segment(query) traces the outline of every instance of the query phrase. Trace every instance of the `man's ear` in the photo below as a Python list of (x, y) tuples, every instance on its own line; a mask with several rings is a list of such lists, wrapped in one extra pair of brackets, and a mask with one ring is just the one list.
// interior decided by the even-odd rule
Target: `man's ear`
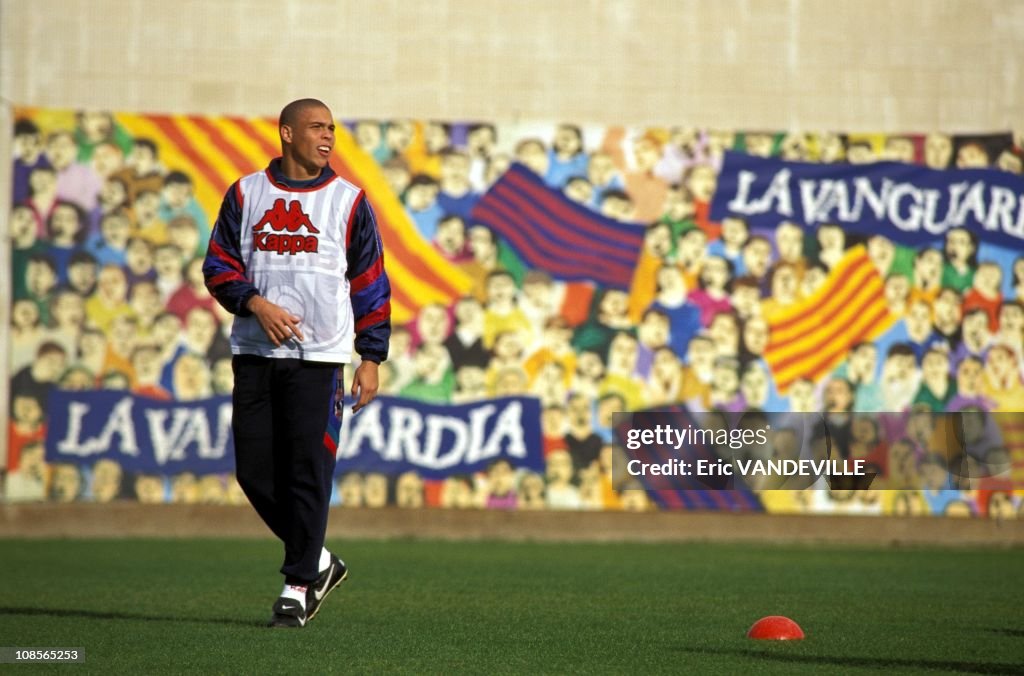
[(288, 125), (282, 125), (280, 128), (280, 135), (283, 141), (287, 143), (292, 143), (292, 128)]

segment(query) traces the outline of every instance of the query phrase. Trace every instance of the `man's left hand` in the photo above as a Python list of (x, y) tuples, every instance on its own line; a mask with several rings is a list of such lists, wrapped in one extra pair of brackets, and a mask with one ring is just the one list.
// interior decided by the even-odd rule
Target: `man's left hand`
[(351, 389), (352, 397), (358, 399), (352, 408), (353, 415), (374, 399), (378, 391), (379, 383), (378, 364), (364, 359), (355, 371)]

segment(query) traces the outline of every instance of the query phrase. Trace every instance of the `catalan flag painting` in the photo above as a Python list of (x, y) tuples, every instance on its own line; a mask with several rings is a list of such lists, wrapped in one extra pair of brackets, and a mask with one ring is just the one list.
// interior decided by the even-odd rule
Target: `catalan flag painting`
[(781, 308), (766, 316), (771, 338), (764, 356), (774, 376), (779, 391), (785, 393), (793, 382), (801, 378), (816, 381), (832, 371), (845, 360), (850, 348), (860, 342), (871, 340), (890, 328), (898, 318), (888, 310), (884, 295), (883, 280), (869, 258), (863, 245), (849, 250), (815, 291), (804, 299)]

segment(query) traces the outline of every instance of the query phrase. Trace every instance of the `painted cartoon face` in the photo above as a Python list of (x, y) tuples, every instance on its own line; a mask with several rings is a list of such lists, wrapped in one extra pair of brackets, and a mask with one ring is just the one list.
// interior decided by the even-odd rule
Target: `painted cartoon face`
[(769, 324), (762, 318), (756, 317), (747, 320), (743, 329), (743, 335), (744, 345), (749, 352), (756, 355), (762, 355), (767, 347), (769, 340)]
[(935, 169), (945, 169), (949, 167), (950, 162), (952, 155), (952, 140), (948, 135), (942, 134), (930, 134), (926, 137), (925, 144), (925, 162), (928, 167)]
[(940, 252), (936, 249), (926, 249), (917, 257), (914, 264), (915, 284), (919, 287), (924, 288), (933, 286), (938, 283), (941, 274), (942, 256)]
[(947, 255), (951, 261), (960, 264), (966, 264), (973, 254), (975, 249), (970, 236), (966, 230), (956, 229), (947, 233), (945, 250)]
[(763, 408), (768, 399), (769, 389), (767, 376), (762, 368), (758, 366), (752, 366), (744, 371), (741, 381), (741, 390), (748, 406), (760, 408)]

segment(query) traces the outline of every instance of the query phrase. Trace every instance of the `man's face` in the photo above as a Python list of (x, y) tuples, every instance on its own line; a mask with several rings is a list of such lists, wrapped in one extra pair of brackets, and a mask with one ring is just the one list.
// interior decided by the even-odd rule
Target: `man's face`
[(354, 131), (354, 137), (359, 146), (371, 152), (377, 148), (380, 144), (382, 137), (380, 124), (376, 121), (372, 120), (364, 120), (356, 123)]
[(42, 147), (40, 135), (37, 133), (23, 133), (15, 136), (13, 144), (13, 153), (15, 157), (27, 161), (31, 161), (36, 158)]
[(441, 175), (442, 181), (446, 184), (450, 183), (463, 184), (468, 183), (470, 164), (469, 157), (461, 153), (452, 153), (444, 156), (441, 165)]
[(443, 307), (436, 305), (428, 305), (421, 310), (417, 323), (417, 328), (424, 343), (431, 344), (438, 344), (444, 341), (447, 336), (449, 327), (449, 319), (446, 311)]
[(1019, 336), (1024, 326), (1024, 311), (1020, 306), (1006, 304), (1001, 308), (999, 316), (999, 322), (1000, 332), (1012, 336)]
[(713, 370), (712, 387), (721, 394), (731, 395), (737, 392), (739, 388), (739, 379), (738, 375), (733, 367), (724, 365), (716, 365)]
[(726, 286), (729, 276), (728, 268), (724, 259), (716, 256), (707, 259), (704, 263), (701, 273), (701, 278), (706, 287), (714, 289), (722, 289)]
[(644, 249), (650, 255), (663, 260), (668, 254), (672, 245), (670, 228), (666, 225), (661, 225), (648, 229), (645, 234), (644, 243)]
[(914, 149), (913, 142), (907, 137), (890, 137), (886, 143), (884, 155), (884, 159), (901, 162), (912, 163), (914, 159)]
[(323, 168), (327, 166), (335, 141), (335, 125), (330, 111), (324, 106), (308, 106), (298, 111), (293, 124), (281, 126), (281, 135), (285, 147), (284, 151), (304, 172), (306, 176), (313, 177), (317, 176)]
[(460, 218), (452, 218), (441, 222), (438, 227), (435, 238), (441, 249), (450, 255), (454, 255), (462, 252), (465, 246), (466, 242), (464, 225)]
[(87, 111), (82, 113), (79, 120), (79, 124), (84, 134), (89, 141), (95, 143), (100, 141), (109, 137), (112, 131), (112, 120), (109, 113), (103, 112)]
[(713, 318), (708, 330), (720, 353), (734, 353), (738, 338), (738, 331), (735, 320), (728, 315), (720, 314)]
[(641, 171), (651, 171), (657, 163), (660, 157), (660, 148), (651, 140), (647, 138), (640, 138), (634, 145), (634, 150), (637, 168)]
[(949, 136), (942, 134), (931, 134), (926, 137), (925, 146), (925, 162), (928, 167), (935, 169), (946, 169), (949, 165), (952, 153), (952, 142)]
[(137, 195), (133, 205), (134, 212), (137, 220), (140, 226), (147, 224), (156, 219), (158, 212), (160, 197), (156, 192), (150, 191), (144, 191)]
[(988, 320), (987, 316), (985, 312), (972, 312), (963, 319), (962, 326), (963, 338), (965, 343), (974, 350), (978, 350), (982, 348), (987, 344), (989, 339)]
[(131, 225), (128, 219), (120, 215), (109, 215), (103, 219), (101, 227), (104, 240), (107, 245), (120, 249), (125, 248), (130, 234)]
[(154, 268), (160, 278), (174, 278), (181, 274), (182, 264), (181, 252), (173, 247), (159, 247), (154, 254)]
[(972, 359), (964, 359), (957, 368), (957, 385), (958, 391), (962, 394), (971, 394), (977, 391), (980, 376), (982, 372), (982, 367), (979, 363)]
[(691, 340), (687, 353), (687, 361), (695, 368), (704, 372), (709, 369), (714, 356), (714, 346), (711, 340), (701, 338)]
[(126, 250), (126, 261), (128, 269), (137, 274), (144, 274), (152, 269), (153, 265), (153, 254), (151, 246), (144, 240), (140, 239), (129, 240)]
[(697, 228), (693, 228), (685, 233), (680, 239), (679, 248), (679, 254), (680, 262), (689, 265), (695, 264), (703, 259), (706, 253), (707, 236), (703, 231)]
[(536, 143), (527, 143), (518, 148), (517, 153), (517, 160), (539, 175), (543, 176), (546, 172), (548, 167), (548, 158), (547, 153), (542, 144)]
[(892, 306), (900, 306), (905, 302), (908, 297), (910, 289), (910, 284), (909, 279), (902, 275), (894, 275), (885, 280), (884, 293), (887, 302)]
[(987, 153), (980, 145), (974, 143), (970, 143), (961, 147), (957, 154), (957, 166), (960, 168), (986, 168), (989, 164), (989, 159)]
[(45, 195), (53, 193), (56, 187), (56, 176), (52, 170), (45, 168), (38, 168), (31, 172), (29, 178), (29, 185), (33, 195)]
[(612, 289), (608, 289), (602, 299), (600, 306), (601, 313), (609, 318), (618, 318), (624, 316), (628, 309), (628, 305), (629, 297), (624, 291)]
[(658, 347), (666, 344), (669, 336), (669, 322), (667, 317), (652, 312), (646, 315), (643, 319), (638, 329), (638, 336), (641, 342), (646, 346), (650, 348)]
[(122, 474), (121, 465), (111, 460), (100, 460), (93, 466), (92, 487), (92, 496), (98, 502), (104, 503), (113, 500), (117, 495), (120, 489)]
[(652, 374), (657, 378), (665, 380), (669, 380), (678, 374), (680, 367), (678, 358), (671, 349), (664, 348), (656, 351), (652, 364)]
[(944, 380), (949, 377), (949, 356), (937, 351), (932, 351), (927, 353), (921, 363), (921, 371), (926, 381), (933, 382)]
[(560, 125), (556, 131), (553, 143), (555, 150), (560, 154), (567, 157), (571, 157), (578, 153), (581, 149), (579, 139), (574, 129), (566, 125)]
[(33, 297), (40, 298), (44, 297), (57, 285), (57, 277), (52, 267), (45, 263), (38, 261), (30, 261), (26, 267), (25, 278), (26, 286), (29, 292)]
[(126, 188), (124, 183), (120, 180), (112, 178), (108, 178), (102, 185), (99, 197), (100, 202), (104, 209), (108, 211), (126, 203), (128, 197)]
[(591, 155), (588, 165), (588, 177), (592, 184), (599, 187), (606, 185), (613, 178), (615, 171), (614, 163), (610, 155), (602, 152), (598, 152)]
[(840, 228), (833, 226), (820, 226), (818, 233), (818, 239), (821, 247), (825, 250), (838, 250), (843, 248), (845, 237), (843, 232)]
[(406, 193), (406, 202), (410, 209), (414, 211), (424, 211), (435, 203), (438, 191), (438, 187), (433, 184), (418, 184), (410, 187)]
[(974, 277), (974, 284), (977, 289), (984, 294), (990, 297), (998, 295), (1002, 279), (1000, 269), (997, 265), (989, 264), (982, 264), (977, 270)]
[(48, 140), (46, 151), (46, 156), (50, 163), (58, 172), (70, 166), (74, 162), (77, 155), (77, 148), (75, 143), (70, 134), (61, 133), (53, 136)]
[(67, 204), (59, 204), (54, 209), (50, 218), (50, 224), (51, 236), (56, 240), (60, 242), (66, 242), (71, 240), (75, 237), (79, 230), (80, 224), (76, 210), (71, 206)]
[(82, 297), (75, 293), (63, 292), (57, 298), (52, 309), (53, 318), (59, 326), (81, 326), (85, 318), (84, 305), (84, 301)]
[(870, 345), (861, 345), (851, 356), (851, 369), (860, 375), (870, 375), (874, 373), (877, 362), (877, 351), (875, 347)]
[(802, 257), (803, 237), (803, 231), (799, 226), (789, 223), (781, 223), (776, 232), (776, 244), (778, 248), (780, 258), (784, 261), (792, 263), (797, 261)]
[(917, 284), (937, 282), (940, 277), (942, 261), (942, 254), (936, 249), (927, 249), (915, 261), (915, 275)]
[(97, 279), (97, 269), (95, 264), (90, 262), (78, 262), (68, 267), (68, 272), (70, 285), (79, 292), (86, 293), (90, 292), (96, 283)]
[(619, 334), (613, 339), (609, 348), (609, 354), (608, 358), (609, 366), (609, 371), (626, 375), (631, 375), (636, 365), (637, 357), (637, 343), (635, 339), (626, 334)]
[(194, 308), (187, 314), (185, 331), (187, 343), (194, 348), (198, 348), (197, 352), (204, 353), (208, 350), (216, 333), (217, 327), (216, 320), (210, 312), (201, 308)]
[(156, 159), (151, 149), (144, 145), (135, 143), (127, 159), (128, 166), (135, 170), (136, 173), (143, 176), (148, 175), (156, 169)]
[(943, 291), (939, 295), (934, 302), (933, 309), (936, 324), (948, 324), (959, 323), (961, 318), (961, 313), (959, 300), (955, 293), (947, 292)]
[(763, 318), (756, 317), (748, 320), (743, 329), (744, 343), (748, 351), (755, 355), (762, 355), (768, 344), (769, 332), (769, 328), (767, 323)]
[(119, 147), (110, 143), (102, 143), (94, 149), (92, 160), (92, 165), (96, 173), (103, 178), (107, 178), (124, 166), (124, 157), (123, 153)]
[(767, 401), (768, 393), (768, 382), (764, 371), (756, 367), (746, 369), (741, 380), (741, 390), (748, 405), (762, 408)]
[(743, 260), (750, 274), (759, 277), (763, 277), (766, 273), (769, 265), (771, 253), (771, 248), (767, 241), (759, 239), (755, 239), (747, 243), (743, 250)]
[(928, 304), (923, 301), (917, 301), (910, 306), (907, 312), (905, 319), (909, 337), (920, 344), (928, 336), (931, 331), (931, 313)]
[(11, 213), (9, 224), (10, 235), (16, 248), (28, 248), (37, 240), (37, 226), (31, 210), (26, 207), (15, 207)]
[(961, 230), (954, 230), (947, 233), (946, 246), (946, 251), (951, 260), (958, 262), (965, 263), (972, 254), (974, 249), (972, 241), (969, 234), (965, 231)]
[(516, 292), (516, 288), (512, 278), (506, 275), (496, 275), (488, 280), (486, 288), (488, 303), (507, 303), (513, 300)]
[(698, 166), (693, 168), (688, 180), (687, 185), (695, 199), (705, 203), (710, 202), (716, 187), (717, 178), (713, 168), (704, 166)]
[(895, 249), (893, 244), (887, 237), (876, 235), (869, 238), (867, 249), (868, 255), (882, 275), (888, 273), (893, 261)]
[(37, 358), (33, 365), (32, 373), (35, 378), (42, 382), (53, 383), (58, 381), (66, 366), (67, 359), (65, 353), (61, 351), (52, 351), (42, 356)]
[[(22, 299), (15, 302), (12, 308), (11, 315), (12, 326), (20, 328), (28, 328), (36, 325), (39, 321), (40, 317), (38, 307), (34, 301), (27, 299)], [(56, 307), (54, 311), (56, 316)]]
[(738, 248), (746, 241), (748, 234), (748, 229), (745, 223), (741, 220), (737, 218), (727, 218), (722, 221), (722, 228), (721, 235), (724, 243), (732, 247)]
[(160, 373), (161, 363), (159, 359), (159, 351), (154, 347), (147, 346), (135, 350), (132, 356), (132, 364), (138, 381), (144, 383), (150, 383), (155, 382), (156, 378)]
[(564, 194), (571, 200), (579, 204), (589, 204), (593, 197), (593, 186), (585, 179), (577, 179), (568, 181), (563, 190)]
[(846, 411), (852, 406), (852, 395), (849, 388), (843, 381), (833, 380), (826, 384), (824, 395), (827, 410), (831, 412)]
[(99, 292), (107, 302), (112, 303), (122, 302), (126, 299), (127, 293), (127, 283), (124, 273), (120, 268), (109, 266), (103, 269), (100, 273), (98, 283), (98, 288)]
[(776, 299), (793, 297), (796, 293), (797, 283), (797, 277), (792, 267), (788, 266), (778, 267), (772, 279), (772, 294)]
[(16, 422), (25, 426), (33, 426), (41, 422), (43, 418), (42, 409), (38, 400), (33, 397), (15, 395), (13, 402), (13, 417)]

